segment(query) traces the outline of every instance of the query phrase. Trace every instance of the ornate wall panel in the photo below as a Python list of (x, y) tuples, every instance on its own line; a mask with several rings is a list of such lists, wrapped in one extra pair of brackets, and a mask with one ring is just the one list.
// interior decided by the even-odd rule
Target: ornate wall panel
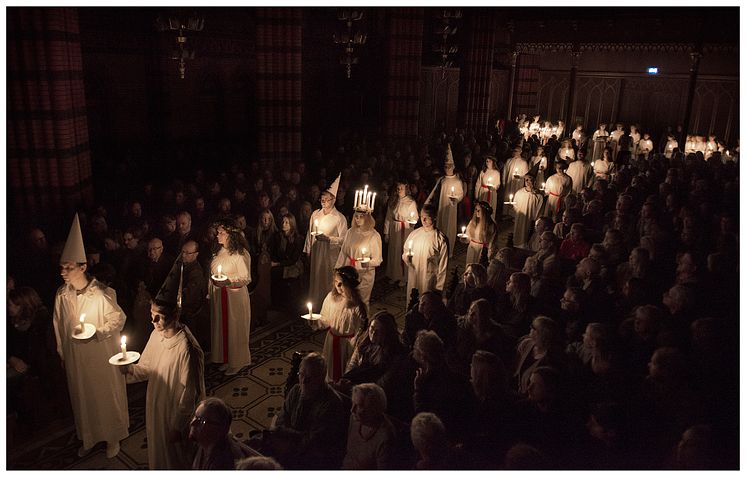
[[(492, 70), (491, 74), (490, 93), (490, 101), (489, 106), (490, 114), (490, 118), (499, 117), (503, 116), (507, 107), (507, 103), (509, 91), (510, 70)], [(488, 126), (495, 126), (493, 124)]]
[(524, 113), (530, 116), (536, 113), (538, 109), (538, 94), (539, 78), (540, 74), (539, 69), (539, 54), (527, 54), (521, 53), (518, 58), (514, 103), (513, 104), (513, 115), (515, 116)]
[(714, 134), (728, 142), (738, 138), (739, 118), (739, 96), (738, 81), (699, 80), (696, 87), (689, 130), (694, 134)]
[(539, 84), (537, 93), (538, 111), (542, 118), (554, 122), (558, 120), (564, 120), (567, 112), (567, 106), (570, 72), (540, 72)]
[(586, 130), (593, 131), (600, 122), (612, 122), (616, 120), (618, 99), (621, 89), (621, 78), (616, 78), (593, 76), (583, 76), (580, 72), (577, 77), (576, 92), (576, 100), (572, 112), (573, 123), (579, 121), (585, 124)]
[(423, 67), (421, 74), (421, 84), (419, 118), (419, 136), (428, 138), (435, 130), (444, 126), (449, 129), (456, 127), (457, 121), (459, 78), (459, 69), (453, 68), (442, 69), (438, 67)]
[(496, 27), (496, 18), (493, 11), (485, 14), (470, 16), (468, 30), (470, 34), (460, 78), (460, 85), (459, 116), (460, 122), (468, 129), (481, 133), (485, 132), (490, 114), (491, 73), (492, 69)]
[(686, 102), (686, 92), (688, 85), (688, 80), (681, 78), (649, 77), (630, 77), (623, 80), (623, 88), (622, 99), (617, 120), (626, 124), (636, 122), (640, 124), (643, 130), (656, 131), (663, 130), (666, 126), (681, 123), (685, 114)]

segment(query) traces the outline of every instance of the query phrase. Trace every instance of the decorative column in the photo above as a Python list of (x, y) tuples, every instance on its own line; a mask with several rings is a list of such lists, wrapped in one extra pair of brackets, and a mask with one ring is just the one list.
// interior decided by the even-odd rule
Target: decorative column
[(568, 90), (567, 114), (565, 124), (564, 135), (570, 135), (575, 128), (574, 120), (575, 118), (575, 109), (574, 104), (575, 100), (576, 80), (578, 66), (582, 53), (575, 48), (571, 53), (571, 66)]
[(459, 81), (459, 123), (465, 127), (479, 133), (484, 133), (493, 126), (489, 122), (490, 113), (489, 106), (490, 83), (497, 27), (493, 10), (481, 10), (469, 11), (470, 34)]
[(516, 73), (516, 68), (519, 52), (514, 50), (511, 55), (511, 65), (509, 85), (508, 99), (507, 106), (506, 119), (512, 120), (513, 116), (513, 101), (515, 93)]
[(539, 54), (522, 52), (518, 59), (517, 68), (517, 75), (515, 87), (514, 113), (516, 115), (524, 113), (530, 116), (536, 114), (538, 110), (539, 61)]
[(697, 51), (690, 52), (690, 71), (687, 100), (684, 118), (682, 126), (682, 135), (678, 139), (679, 149), (683, 150), (688, 132), (691, 116), (693, 102), (695, 95), (699, 63), (703, 54)]
[(282, 161), (288, 167), (292, 161), (301, 159), (301, 108), (302, 8), (258, 8), (256, 23), (256, 87), (258, 127), (257, 140), (260, 164), (266, 165), (270, 162)]
[(387, 73), (386, 93), (384, 97), (384, 134), (390, 137), (403, 138), (416, 138), (418, 134), (420, 83), (422, 56), (423, 24), (423, 8), (393, 8), (388, 16)]
[(71, 212), (78, 206), (90, 206), (93, 201), (92, 175), (77, 8), (25, 8), (9, 7), (7, 13), (7, 160), (9, 215), (19, 217), (50, 216)]

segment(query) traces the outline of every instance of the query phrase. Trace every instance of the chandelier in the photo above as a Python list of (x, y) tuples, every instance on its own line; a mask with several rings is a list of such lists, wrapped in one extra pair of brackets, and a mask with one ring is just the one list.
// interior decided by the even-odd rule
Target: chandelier
[(176, 41), (177, 45), (171, 52), (170, 59), (178, 61), (179, 74), (181, 79), (185, 79), (186, 61), (194, 59), (195, 53), (193, 49), (187, 45), (187, 38), (186, 33), (191, 31), (196, 32), (202, 31), (204, 24), (204, 18), (194, 13), (190, 15), (181, 16), (179, 15), (164, 17), (159, 16), (156, 20), (156, 28), (160, 31), (177, 31)]
[(353, 27), (354, 22), (360, 21), (363, 17), (363, 11), (343, 9), (339, 9), (337, 16), (338, 19), (346, 24), (346, 30), (339, 34), (335, 33), (333, 36), (334, 43), (342, 46), (344, 50), (339, 63), (346, 66), (346, 74), (348, 79), (351, 78), (352, 64), (359, 64), (359, 59), (355, 54), (355, 47), (365, 44), (368, 35), (360, 31), (354, 32)]
[(459, 48), (455, 43), (455, 36), (458, 30), (458, 23), (462, 16), (461, 10), (442, 10), (436, 14), (436, 19), (439, 23), (434, 30), (436, 41), (433, 47), (433, 51), (439, 55), (440, 65), (443, 79), (445, 76), (445, 69), (453, 66), (454, 62), (454, 55), (458, 52)]

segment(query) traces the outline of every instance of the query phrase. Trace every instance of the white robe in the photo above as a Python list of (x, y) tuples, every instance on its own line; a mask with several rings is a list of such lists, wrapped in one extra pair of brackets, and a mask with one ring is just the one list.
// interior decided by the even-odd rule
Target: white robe
[(609, 134), (607, 131), (596, 130), (593, 135), (593, 145), (592, 150), (591, 159), (595, 161), (600, 160), (603, 156), (603, 151), (606, 147)]
[(323, 301), (319, 320), (309, 322), (314, 329), (328, 329), (322, 351), (327, 363), (327, 381), (336, 382), (344, 373), (348, 362), (353, 353), (356, 336), (364, 325), (363, 321), (364, 311), (358, 307), (348, 307), (346, 298), (340, 295), (336, 296), (330, 291)]
[[(334, 266), (338, 257), (343, 239), (348, 228), (345, 216), (334, 207), (328, 214), (324, 214), (323, 209), (318, 209), (312, 213), (303, 251), (310, 256), (310, 278), (308, 300), (313, 303), (320, 303), (331, 289), (333, 281)], [(329, 242), (317, 240), (311, 233), (316, 230), (314, 220), (319, 220), (317, 229), (329, 238)]]
[[(108, 363), (109, 358), (120, 352), (120, 333), (127, 318), (116, 301), (116, 292), (93, 278), (83, 294), (78, 295), (72, 285), (63, 285), (58, 289), (55, 299), (53, 321), (57, 345), (57, 351), (64, 364), (77, 434), (86, 449), (101, 441), (117, 443), (128, 436), (129, 418), (125, 379), (117, 367)], [(82, 313), (86, 314), (85, 321), (96, 326), (96, 334), (88, 340), (75, 340), (72, 335)]]
[(572, 179), (572, 188), (574, 193), (579, 194), (585, 188), (591, 186), (593, 179), (593, 171), (591, 165), (584, 161), (576, 160), (569, 164), (566, 174)]
[(406, 196), (399, 199), (396, 209), (388, 211), (384, 224), (384, 236), (388, 236), (388, 253), (386, 259), (386, 265), (385, 274), (393, 281), (401, 281), (406, 279), (406, 269), (407, 265), (401, 259), (405, 243), (415, 225), (408, 223), (409, 219), (415, 221), (419, 220), (419, 213), (417, 209), (417, 204), (412, 197)]
[(576, 130), (574, 130), (572, 134), (572, 139), (574, 139), (578, 148), (581, 149), (586, 139), (585, 133), (581, 130), (580, 131)]
[(547, 180), (545, 174), (548, 161), (546, 156), (535, 156), (531, 158), (529, 170), (538, 164), (539, 164), (537, 171), (535, 180), (535, 184), (539, 186)]
[(516, 212), (513, 241), (515, 247), (526, 248), (530, 236), (529, 232), (532, 225), (538, 217), (543, 205), (543, 195), (537, 192), (530, 192), (524, 187), (517, 191), (514, 198), (515, 203), (514, 208)]
[(480, 226), (478, 231), (476, 224), (471, 220), (466, 230), (469, 241), (466, 254), (465, 265), (472, 263), (479, 263), (483, 249), (487, 247), (489, 255), (489, 249), (497, 233), (497, 229), (496, 226), (492, 234), (488, 234), (482, 231), (482, 227)]
[(501, 178), (500, 171), (496, 169), (489, 169), (491, 170), (481, 171), (476, 184), (477, 188), (477, 200), (489, 203), (493, 210), (493, 220), (497, 221), (496, 217), (498, 200), (498, 193), (501, 186)]
[(630, 132), (629, 136), (631, 140), (629, 148), (633, 159), (637, 159), (638, 149), (641, 137), (639, 132), (635, 131), (636, 132)]
[[(349, 265), (354, 267), (358, 271), (360, 282), (358, 289), (365, 306), (369, 306), (370, 298), (375, 279), (376, 269), (383, 261), (382, 254), (382, 241), (379, 233), (374, 229), (364, 232), (355, 226), (347, 230), (335, 267), (336, 268)], [(356, 260), (363, 257), (362, 248), (366, 249), (365, 257), (371, 258), (365, 269), (360, 262)]]
[(611, 173), (615, 173), (615, 164), (610, 161), (600, 160), (596, 160), (593, 166), (594, 176), (595, 174), (596, 179), (601, 179), (610, 180)]
[[(192, 414), (198, 404), (205, 396), (205, 388), (202, 370), (196, 367), (203, 365), (202, 352), (193, 336), (189, 339), (190, 333), (186, 327), (167, 340), (159, 331), (153, 330), (138, 363), (131, 366), (133, 374), (126, 377), (129, 383), (148, 381), (146, 400), (146, 429), (149, 470), (189, 470), (192, 465), (191, 456), (185, 446)], [(170, 441), (170, 431), (179, 431), (183, 441), (175, 442)]]
[(664, 154), (666, 158), (671, 158), (673, 153), (673, 149), (678, 148), (678, 141), (674, 139), (667, 141)]
[(211, 262), (210, 271), (213, 275), (217, 274), (217, 266), (222, 264), (222, 274), (226, 275), (231, 283), (229, 287), (217, 287), (210, 281), (209, 288), (211, 307), (212, 336), (211, 341), (211, 361), (215, 363), (227, 363), (230, 368), (240, 368), (251, 364), (249, 345), (251, 314), (250, 299), (247, 286), (251, 281), (251, 260), (248, 251), (242, 254), (230, 254), (226, 248), (221, 248)]
[(427, 231), (421, 227), (412, 232), (408, 240), (412, 242), (412, 259), (410, 264), (408, 257), (409, 250), (408, 243), (402, 255), (402, 259), (408, 262), (408, 274), (406, 300), (408, 305), (412, 288), (417, 288), (421, 297), (424, 292), (432, 290), (443, 290), (445, 286), (449, 255), (448, 250), (449, 245), (446, 236), (437, 228)]
[(653, 143), (651, 139), (642, 139), (639, 144), (638, 149), (638, 154), (642, 154), (646, 159), (648, 158), (650, 153), (653, 149)]
[[(438, 205), (437, 228), (441, 230), (447, 238), (449, 243), (449, 256), (452, 255), (458, 233), (457, 222), (458, 203), (463, 199), (464, 195), (463, 183), (457, 174), (450, 176), (444, 176), (440, 179), (441, 185)], [(432, 203), (437, 186), (432, 191), (425, 203)], [(456, 201), (451, 201), (450, 197), (452, 193), (452, 189)]]
[(555, 221), (562, 213), (564, 202), (567, 197), (573, 190), (573, 179), (566, 174), (562, 175), (555, 173), (547, 179), (545, 190), (547, 197), (543, 215), (550, 217)]
[[(504, 187), (503, 192), (504, 201), (509, 201), (511, 194), (515, 195), (516, 191), (520, 189), (524, 186), (524, 175), (528, 172), (529, 168), (527, 161), (519, 156), (515, 156), (508, 160), (502, 172), (502, 179)], [(512, 207), (508, 207), (507, 210), (508, 215), (515, 217), (515, 212)]]

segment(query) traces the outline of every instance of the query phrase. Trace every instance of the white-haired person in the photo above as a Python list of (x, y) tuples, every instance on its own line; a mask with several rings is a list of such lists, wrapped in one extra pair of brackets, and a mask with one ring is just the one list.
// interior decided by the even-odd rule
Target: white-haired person
[(396, 450), (396, 430), (394, 425), (386, 415), (387, 401), (386, 395), (383, 389), (375, 383), (363, 383), (352, 387), (352, 402), (351, 415), (348, 429), (346, 453), (342, 466), (342, 470), (385, 470), (394, 468), (393, 456)]
[(417, 461), (415, 467), (416, 470), (447, 470), (456, 468), (452, 459), (453, 453), (449, 444), (444, 424), (436, 414), (428, 412), (420, 412), (412, 420), (410, 426), (411, 439), (417, 453)]

